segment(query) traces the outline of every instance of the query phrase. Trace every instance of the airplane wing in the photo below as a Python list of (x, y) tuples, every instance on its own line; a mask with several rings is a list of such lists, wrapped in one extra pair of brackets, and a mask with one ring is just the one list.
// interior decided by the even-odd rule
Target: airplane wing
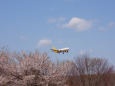
[(54, 52), (60, 53), (60, 50), (49, 49), (52, 50)]
[(58, 50), (53, 50), (56, 51), (60, 51)]

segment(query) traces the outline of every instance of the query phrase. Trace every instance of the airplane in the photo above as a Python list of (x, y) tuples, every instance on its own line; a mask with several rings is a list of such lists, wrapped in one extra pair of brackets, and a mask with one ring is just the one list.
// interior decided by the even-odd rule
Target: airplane
[(52, 50), (51, 48), (52, 51), (56, 53), (61, 53), (62, 51), (64, 55), (64, 52), (68, 53), (69, 49), (69, 48), (56, 49), (55, 48), (54, 46)]

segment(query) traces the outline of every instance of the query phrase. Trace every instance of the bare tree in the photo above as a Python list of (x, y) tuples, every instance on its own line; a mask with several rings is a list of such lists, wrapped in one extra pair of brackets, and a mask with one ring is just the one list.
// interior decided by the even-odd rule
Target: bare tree
[(109, 65), (107, 61), (108, 60), (96, 58), (91, 58), (87, 55), (83, 55), (83, 56), (76, 57), (71, 68), (71, 72), (70, 70), (69, 73), (68, 82), (70, 86), (114, 86), (113, 83), (112, 79), (114, 71), (113, 68), (113, 66)]

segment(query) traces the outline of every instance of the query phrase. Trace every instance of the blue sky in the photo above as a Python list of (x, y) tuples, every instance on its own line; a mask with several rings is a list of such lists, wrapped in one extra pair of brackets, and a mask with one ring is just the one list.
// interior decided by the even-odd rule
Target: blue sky
[[(110, 63), (115, 65), (114, 60), (115, 62), (115, 1), (113, 0), (0, 0), (0, 47), (7, 46), (12, 50), (22, 51), (20, 50), (29, 51), (33, 51), (37, 49), (41, 52), (48, 52), (48, 55), (54, 60), (63, 60), (72, 59), (76, 56), (80, 54), (87, 53), (92, 57), (96, 57), (109, 59), (109, 63)], [(54, 46), (59, 49), (61, 48), (68, 47), (70, 48), (70, 52), (67, 54), (57, 54), (50, 51), (50, 49)]]

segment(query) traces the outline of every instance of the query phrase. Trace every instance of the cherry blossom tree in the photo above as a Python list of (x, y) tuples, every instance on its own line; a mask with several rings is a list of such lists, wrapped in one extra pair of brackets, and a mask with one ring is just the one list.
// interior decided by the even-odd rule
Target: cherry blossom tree
[(0, 80), (1, 78), (0, 85), (8, 86), (6, 85), (16, 86), (14, 85), (23, 86), (45, 86), (52, 85), (59, 86), (64, 86), (64, 84), (66, 81), (66, 74), (68, 70), (68, 68), (71, 63), (71, 61), (60, 62), (54, 63), (50, 60), (50, 57), (48, 57), (47, 53), (39, 53), (38, 51), (26, 53), (24, 51), (20, 52), (11, 52), (6, 49), (1, 49), (0, 54)]

